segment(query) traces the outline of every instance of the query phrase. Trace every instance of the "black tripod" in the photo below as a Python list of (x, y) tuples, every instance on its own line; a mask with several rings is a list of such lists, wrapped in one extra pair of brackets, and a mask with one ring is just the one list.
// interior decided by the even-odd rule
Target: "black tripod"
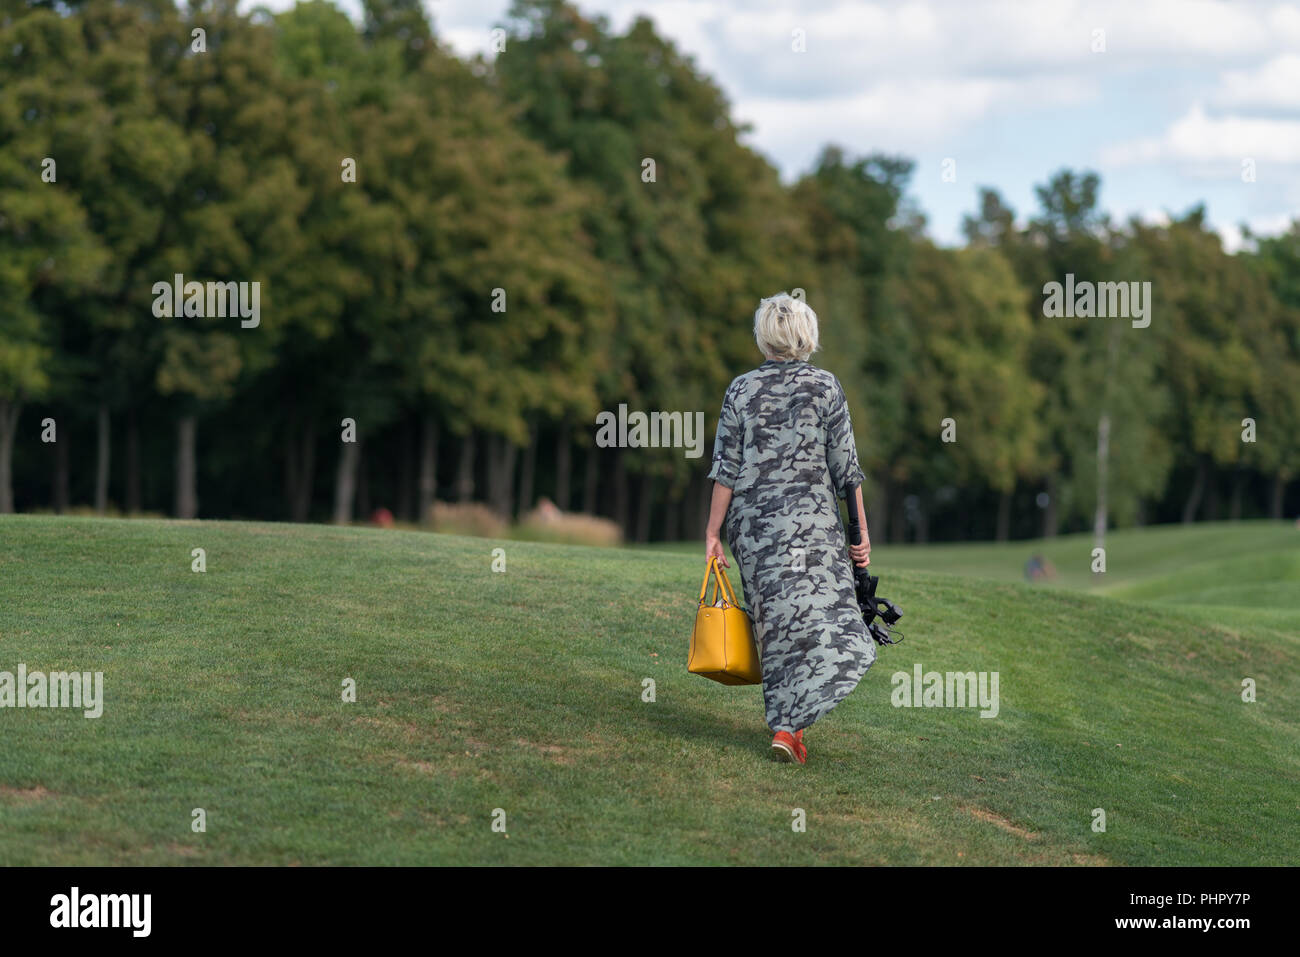
[[(868, 567), (860, 567), (852, 563), (856, 596), (870, 635), (880, 645), (899, 643), (904, 636), (900, 633), (895, 637), (891, 629), (902, 616), (902, 610), (886, 599), (875, 597), (878, 576), (871, 576)], [(850, 545), (862, 544), (863, 518), (858, 514), (857, 499), (858, 485), (848, 488), (848, 522), (847, 535)]]

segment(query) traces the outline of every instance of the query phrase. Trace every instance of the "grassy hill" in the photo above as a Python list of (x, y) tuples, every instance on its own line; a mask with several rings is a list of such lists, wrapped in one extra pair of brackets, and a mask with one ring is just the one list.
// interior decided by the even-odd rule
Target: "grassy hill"
[[(877, 549), (889, 596), (905, 607), (906, 643), (886, 650), (856, 692), (807, 734), (812, 757), (806, 768), (770, 764), (759, 688), (726, 688), (685, 673), (684, 658), (702, 566), (696, 551), (600, 549), (378, 530), (246, 523), (126, 521), (17, 516), (0, 518), (0, 670), (103, 670), (107, 704), (99, 720), (62, 710), (0, 710), (0, 864), (848, 863), (935, 864), (1289, 864), (1300, 858), (1300, 641), (1296, 640), (1295, 551), (1277, 525), (1255, 530), (1278, 548), (1228, 547), (1216, 528), (1141, 531), (1111, 542), (1112, 594), (1096, 595), (1017, 582), (1026, 546), (991, 546), (960, 559)], [(892, 707), (891, 672), (998, 671), (1001, 713), (986, 720), (973, 709)], [(1188, 556), (1268, 608), (1232, 610), (1232, 594), (1209, 595), (1214, 616), (1182, 601), (1201, 594)], [(1068, 584), (1079, 584), (1070, 552), (1047, 552)], [(191, 809), (206, 809), (207, 833), (191, 832)], [(1258, 702), (1240, 700), (1244, 677), (1258, 682)], [(207, 573), (191, 572), (193, 548), (206, 549)], [(343, 679), (356, 680), (357, 703), (340, 700)], [(492, 548), (505, 548), (506, 572), (492, 572)], [(1096, 807), (1107, 811), (1106, 833), (1090, 829)], [(490, 829), (495, 808), (506, 812), (507, 834)], [(791, 831), (793, 810), (807, 813), (807, 833)], [(643, 679), (655, 679), (655, 702), (643, 701)]]
[(1109, 532), (1106, 539), (1107, 564), (1104, 576), (1091, 573), (1092, 535), (1063, 536), (1050, 540), (994, 544), (881, 547), (873, 559), (889, 568), (918, 568), (1009, 581), (1023, 581), (1024, 562), (1033, 554), (1041, 554), (1055, 566), (1058, 576), (1053, 585), (1139, 601), (1175, 605), (1195, 615), (1232, 625), (1248, 622), (1300, 636), (1300, 531), (1290, 522), (1251, 521), (1153, 527)]

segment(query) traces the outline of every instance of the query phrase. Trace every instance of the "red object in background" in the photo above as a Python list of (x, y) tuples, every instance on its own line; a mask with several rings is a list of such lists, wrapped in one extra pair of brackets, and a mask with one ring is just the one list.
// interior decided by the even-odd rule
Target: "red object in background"
[(373, 511), (370, 521), (374, 525), (384, 528), (393, 527), (394, 517), (389, 509), (381, 507)]

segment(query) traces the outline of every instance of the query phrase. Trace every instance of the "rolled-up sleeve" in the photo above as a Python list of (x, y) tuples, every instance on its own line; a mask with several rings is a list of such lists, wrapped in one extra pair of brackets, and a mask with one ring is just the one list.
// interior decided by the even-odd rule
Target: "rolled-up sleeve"
[(826, 420), (826, 444), (827, 462), (834, 491), (839, 498), (846, 498), (849, 488), (864, 483), (865, 476), (860, 467), (846, 398), (840, 383), (836, 378), (830, 397), (831, 408)]
[(740, 475), (743, 459), (743, 428), (735, 407), (736, 389), (734, 382), (726, 392), (719, 418), (715, 439), (712, 466), (708, 478), (728, 487), (734, 489)]

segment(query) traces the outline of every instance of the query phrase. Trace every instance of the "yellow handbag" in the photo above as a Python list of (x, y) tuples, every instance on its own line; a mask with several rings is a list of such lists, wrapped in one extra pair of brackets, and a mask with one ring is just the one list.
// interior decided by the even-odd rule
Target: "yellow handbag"
[[(760, 684), (762, 680), (761, 660), (754, 638), (752, 623), (746, 610), (738, 604), (724, 569), (712, 558), (706, 571), (700, 594), (696, 619), (690, 642), (688, 671), (728, 685)], [(712, 574), (715, 584), (712, 602), (707, 602), (705, 597)]]

